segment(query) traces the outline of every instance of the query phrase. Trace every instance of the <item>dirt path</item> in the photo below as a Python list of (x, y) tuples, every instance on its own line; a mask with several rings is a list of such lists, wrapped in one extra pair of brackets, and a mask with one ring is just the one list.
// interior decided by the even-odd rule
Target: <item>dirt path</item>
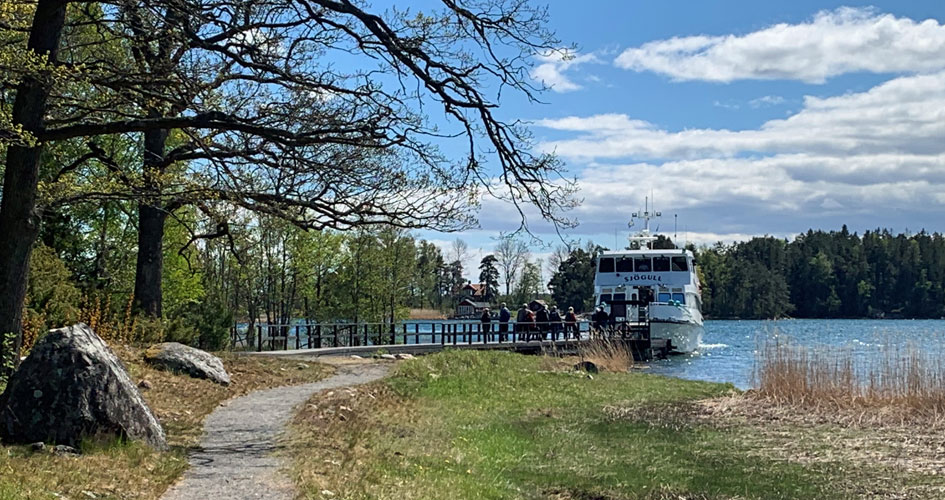
[(379, 364), (346, 364), (338, 367), (336, 374), (322, 381), (303, 385), (277, 388), (259, 391), (234, 399), (217, 409), (206, 418), (200, 448), (190, 454), (190, 467), (181, 479), (164, 494), (162, 500), (189, 500), (205, 498), (224, 499), (293, 499), (295, 491), (292, 482), (279, 472), (284, 463), (273, 454), (278, 436), (284, 429), (294, 410), (317, 392), (328, 389), (364, 384), (382, 378), (391, 365)]

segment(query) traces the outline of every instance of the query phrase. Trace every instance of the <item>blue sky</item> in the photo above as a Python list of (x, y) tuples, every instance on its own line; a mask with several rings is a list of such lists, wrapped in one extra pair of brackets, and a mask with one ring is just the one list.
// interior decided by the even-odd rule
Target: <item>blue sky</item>
[[(660, 229), (672, 231), (673, 214), (678, 214), (680, 238), (697, 243), (737, 240), (764, 234), (788, 236), (809, 228), (838, 229), (843, 223), (857, 231), (874, 228), (945, 231), (945, 27), (945, 1), (880, 2), (634, 1), (553, 1), (549, 3), (551, 25), (564, 42), (578, 45), (572, 60), (538, 59), (533, 76), (551, 86), (541, 105), (510, 97), (502, 101), (504, 116), (530, 120), (540, 148), (558, 153), (578, 180), (585, 203), (574, 214), (581, 223), (568, 236), (613, 246), (615, 229), (622, 243), (630, 211), (642, 206), (645, 194), (654, 193), (664, 215)], [(419, 236), (446, 244), (457, 236), (470, 243), (470, 264), (492, 250), (494, 236), (517, 226), (516, 216), (509, 208), (485, 199), (480, 229), (456, 235), (421, 232)], [(547, 226), (532, 220), (532, 227), (552, 244), (557, 242)], [(536, 256), (548, 250), (535, 246)]]

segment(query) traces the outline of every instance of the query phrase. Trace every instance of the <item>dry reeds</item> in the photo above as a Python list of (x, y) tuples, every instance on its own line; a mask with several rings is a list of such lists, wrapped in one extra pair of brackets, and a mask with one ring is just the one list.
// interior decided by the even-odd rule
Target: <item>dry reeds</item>
[(935, 353), (923, 351), (913, 345), (880, 347), (878, 351), (865, 354), (849, 348), (810, 347), (794, 345), (778, 338), (765, 340), (759, 348), (754, 375), (757, 396), (785, 404), (838, 409), (885, 409), (883, 413), (908, 414), (939, 417), (945, 413), (945, 361)]
[(625, 372), (631, 369), (634, 364), (634, 358), (628, 344), (618, 339), (595, 338), (580, 344), (578, 348), (578, 353), (582, 360), (590, 361), (594, 363), (599, 367), (607, 371), (618, 372)]

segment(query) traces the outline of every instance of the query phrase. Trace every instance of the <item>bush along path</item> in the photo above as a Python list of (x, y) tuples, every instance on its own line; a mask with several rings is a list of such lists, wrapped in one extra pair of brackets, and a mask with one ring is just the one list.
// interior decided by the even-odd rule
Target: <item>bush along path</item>
[(291, 480), (280, 473), (283, 462), (275, 454), (277, 441), (295, 409), (317, 392), (329, 389), (363, 384), (382, 378), (388, 371), (388, 365), (379, 364), (340, 365), (335, 375), (318, 382), (295, 386), (281, 387), (256, 392), (229, 401), (208, 416), (204, 424), (204, 433), (199, 446), (190, 456), (190, 468), (181, 480), (164, 494), (162, 500), (189, 500), (197, 498), (257, 499), (292, 499), (296, 494)]

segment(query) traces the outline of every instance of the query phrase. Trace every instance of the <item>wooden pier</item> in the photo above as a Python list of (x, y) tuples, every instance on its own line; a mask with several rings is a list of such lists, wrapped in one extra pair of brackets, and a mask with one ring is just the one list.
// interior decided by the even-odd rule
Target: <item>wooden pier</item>
[(588, 321), (582, 321), (569, 330), (562, 325), (536, 325), (537, 330), (523, 331), (510, 322), (507, 332), (500, 332), (497, 323), (487, 324), (468, 321), (440, 321), (396, 324), (382, 323), (302, 323), (290, 325), (259, 324), (251, 331), (241, 332), (234, 326), (232, 341), (235, 347), (258, 353), (281, 356), (301, 356), (308, 357), (353, 355), (370, 356), (380, 353), (421, 355), (451, 349), (503, 350), (526, 354), (577, 355), (581, 345), (596, 339), (624, 342), (637, 361), (664, 358), (673, 350), (669, 339), (650, 338), (649, 325), (644, 323), (625, 323), (596, 328)]

